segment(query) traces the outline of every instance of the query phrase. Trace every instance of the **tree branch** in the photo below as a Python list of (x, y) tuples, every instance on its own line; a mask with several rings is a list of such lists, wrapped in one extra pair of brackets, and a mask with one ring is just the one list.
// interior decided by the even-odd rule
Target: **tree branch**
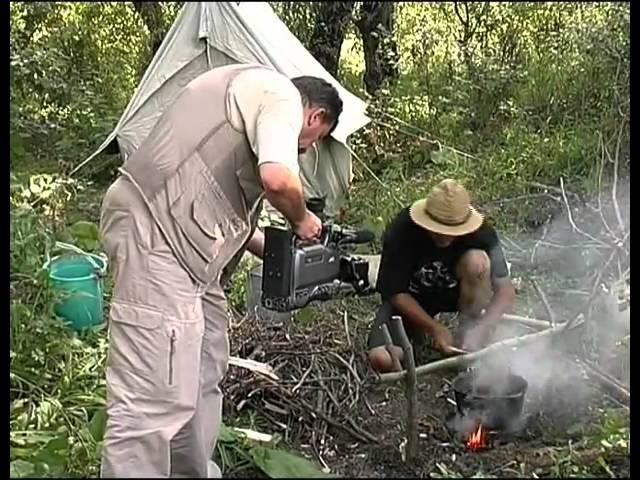
[(622, 140), (622, 136), (624, 129), (624, 124), (622, 124), (619, 131), (616, 148), (614, 159), (614, 173), (612, 189), (612, 198), (614, 206), (615, 213), (617, 218), (621, 233), (624, 233), (625, 227), (620, 211), (619, 205), (617, 199), (618, 168), (619, 164), (620, 145)]
[(417, 453), (418, 436), (417, 425), (417, 381), (415, 360), (412, 346), (405, 331), (401, 316), (393, 316), (392, 320), (396, 325), (400, 335), (400, 340), (404, 353), (404, 357), (407, 368), (406, 387), (407, 407), (407, 424), (406, 429), (407, 441), (405, 461), (410, 461), (414, 459)]
[[(586, 314), (594, 300), (598, 295), (598, 289), (601, 279), (618, 252), (618, 248), (613, 248), (609, 257), (602, 268), (598, 273), (595, 280), (589, 297), (583, 306), (575, 317), (567, 322), (564, 326), (565, 329), (571, 328), (572, 324), (576, 322), (581, 315)], [(618, 247), (622, 249), (631, 232), (627, 232)]]
[[(531, 334), (521, 336), (498, 342), (476, 352), (449, 358), (433, 362), (416, 368), (416, 375), (421, 376), (440, 371), (456, 368), (460, 368), (465, 367), (476, 361), (493, 353), (509, 348), (514, 348), (521, 347), (538, 340), (554, 336), (564, 331), (568, 322), (564, 322), (543, 331)], [(405, 378), (408, 371), (404, 370), (401, 372), (395, 372), (378, 375), (378, 383), (388, 383), (397, 381)], [(575, 321), (571, 328), (576, 328), (583, 324), (583, 320), (582, 319)]]
[(382, 324), (381, 328), (385, 343), (385, 346), (392, 360), (394, 371), (402, 371), (402, 366), (398, 357), (395, 353), (393, 349), (393, 341), (386, 324)]
[(550, 325), (555, 327), (555, 315), (547, 299), (545, 294), (539, 286), (535, 279), (532, 279), (531, 282), (536, 292), (542, 301), (548, 316)]
[(630, 401), (630, 392), (619, 382), (601, 370), (593, 364), (583, 359), (576, 359), (585, 369), (588, 375), (595, 379), (600, 385), (611, 391), (621, 399), (627, 405)]

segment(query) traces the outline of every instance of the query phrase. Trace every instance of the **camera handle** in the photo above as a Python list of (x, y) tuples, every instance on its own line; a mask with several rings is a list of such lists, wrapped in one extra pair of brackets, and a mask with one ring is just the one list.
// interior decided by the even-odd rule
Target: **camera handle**
[(327, 246), (330, 236), (332, 228), (332, 223), (323, 223), (319, 241), (317, 242), (304, 241), (295, 235), (293, 235), (293, 246), (295, 247), (299, 246), (300, 247), (309, 246), (319, 244)]

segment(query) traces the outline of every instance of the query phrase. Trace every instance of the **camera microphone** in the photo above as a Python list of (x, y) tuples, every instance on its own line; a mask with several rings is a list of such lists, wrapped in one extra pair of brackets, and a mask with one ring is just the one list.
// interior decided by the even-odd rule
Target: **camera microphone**
[(373, 242), (375, 239), (375, 235), (372, 231), (366, 230), (359, 230), (357, 231), (350, 232), (345, 237), (344, 241), (355, 244), (364, 244)]

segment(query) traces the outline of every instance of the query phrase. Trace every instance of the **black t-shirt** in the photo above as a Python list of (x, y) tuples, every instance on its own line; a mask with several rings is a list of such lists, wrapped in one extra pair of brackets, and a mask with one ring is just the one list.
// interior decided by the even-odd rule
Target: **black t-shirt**
[(439, 296), (449, 297), (454, 294), (457, 299), (458, 283), (455, 273), (455, 266), (463, 254), (470, 249), (481, 249), (487, 253), (491, 261), (491, 278), (503, 278), (509, 276), (508, 269), (496, 230), (488, 224), (484, 224), (473, 233), (456, 238), (447, 248), (438, 248), (427, 231), (413, 222), (409, 214), (409, 208), (404, 208), (394, 219), (385, 232), (376, 288), (381, 294), (383, 300), (387, 300), (394, 295), (400, 293), (409, 293), (423, 306)]

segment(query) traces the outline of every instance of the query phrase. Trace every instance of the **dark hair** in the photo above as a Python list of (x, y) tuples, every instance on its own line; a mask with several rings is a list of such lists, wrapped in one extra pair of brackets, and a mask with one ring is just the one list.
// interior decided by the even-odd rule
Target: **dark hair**
[(292, 82), (300, 92), (303, 102), (306, 105), (324, 108), (326, 111), (326, 122), (331, 125), (331, 133), (337, 125), (339, 116), (343, 108), (343, 103), (336, 88), (331, 84), (323, 79), (311, 76), (301, 76), (292, 79)]

